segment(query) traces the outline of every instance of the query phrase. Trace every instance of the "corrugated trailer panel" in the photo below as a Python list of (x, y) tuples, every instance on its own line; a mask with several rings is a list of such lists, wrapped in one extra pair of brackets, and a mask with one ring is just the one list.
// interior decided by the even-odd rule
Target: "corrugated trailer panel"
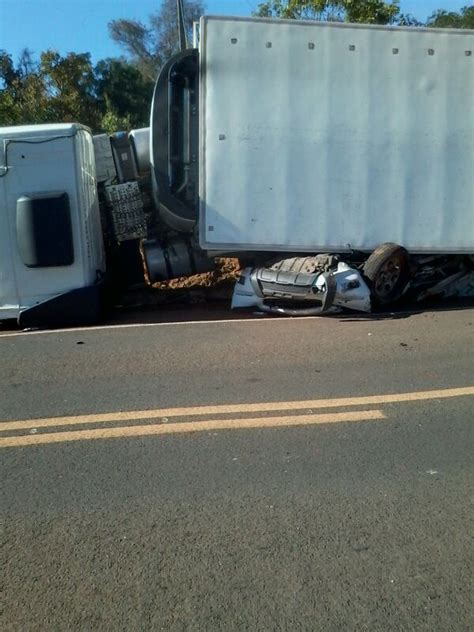
[(371, 250), (382, 242), (393, 241), (415, 252), (474, 252), (474, 31), (430, 30), (210, 17), (201, 20), (201, 121), (200, 242), (207, 249), (258, 250), (343, 251), (349, 249)]

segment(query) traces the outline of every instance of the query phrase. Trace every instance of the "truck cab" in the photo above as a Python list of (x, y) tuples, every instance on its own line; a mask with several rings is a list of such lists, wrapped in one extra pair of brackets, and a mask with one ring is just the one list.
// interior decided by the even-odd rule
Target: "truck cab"
[(97, 317), (100, 304), (99, 289), (105, 273), (105, 258), (99, 209), (92, 135), (86, 127), (78, 124), (55, 124), (0, 128), (0, 319), (16, 319), (23, 327), (35, 323), (60, 321), (79, 322), (90, 321)]

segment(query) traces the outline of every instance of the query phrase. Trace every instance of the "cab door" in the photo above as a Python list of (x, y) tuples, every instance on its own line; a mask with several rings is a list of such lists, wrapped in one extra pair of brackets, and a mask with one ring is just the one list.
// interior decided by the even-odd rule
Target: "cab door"
[(5, 182), (7, 177), (1, 167), (0, 169), (0, 320), (6, 319), (17, 318), (19, 310), (19, 298), (16, 280), (12, 249), (12, 241), (15, 237), (11, 227), (11, 211), (7, 197)]
[(9, 170), (4, 179), (8, 210), (11, 256), (17, 288), (17, 300), (20, 310), (31, 307), (52, 297), (84, 285), (83, 280), (83, 245), (81, 241), (77, 204), (77, 182), (72, 137), (57, 137), (48, 142), (26, 142), (17, 139), (9, 145), (8, 154)]

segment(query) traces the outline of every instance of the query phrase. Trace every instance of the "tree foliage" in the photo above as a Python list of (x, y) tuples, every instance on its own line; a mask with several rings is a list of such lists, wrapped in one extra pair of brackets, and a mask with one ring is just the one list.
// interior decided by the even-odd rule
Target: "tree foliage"
[[(178, 29), (176, 5), (176, 0), (163, 0), (160, 9), (149, 16), (149, 24), (145, 25), (138, 20), (124, 19), (114, 20), (109, 23), (109, 33), (112, 39), (123, 48), (130, 58), (132, 63), (138, 68), (146, 79), (155, 80), (160, 68), (178, 49)], [(192, 25), (204, 12), (205, 8), (202, 0), (187, 0), (183, 2), (188, 40), (192, 35)]]
[(8, 53), (0, 50), (0, 125), (6, 125), (77, 121), (89, 126), (95, 131), (111, 131), (119, 129), (147, 126), (154, 82), (145, 80), (136, 68), (123, 60), (109, 59), (100, 61), (94, 68), (89, 54), (69, 53), (63, 57), (57, 51), (47, 50), (42, 53), (36, 62), (29, 51), (25, 49), (16, 65)]
[(379, 0), (269, 0), (258, 5), (256, 15), (263, 17), (272, 17), (296, 19), (307, 19), (354, 22), (382, 24), (390, 24), (395, 22), (400, 11), (398, 0), (387, 1)]
[(474, 5), (462, 7), (459, 13), (442, 10), (435, 11), (427, 20), (427, 26), (431, 27), (444, 28), (474, 29)]
[[(400, 13), (399, 0), (384, 1), (380, 0), (267, 0), (258, 5), (256, 15), (263, 17), (270, 17), (296, 19), (306, 19), (355, 22), (371, 24), (394, 24), (406, 26), (422, 26), (423, 24), (412, 15)], [(474, 5), (462, 7), (459, 13), (451, 12), (441, 9), (434, 12), (426, 22), (426, 26), (442, 28), (465, 28), (474, 29)]]
[(125, 129), (142, 127), (148, 125), (154, 82), (145, 79), (136, 67), (122, 60), (112, 59), (107, 59), (99, 61), (95, 68), (96, 88), (96, 95), (101, 111), (108, 115), (108, 121), (114, 118), (119, 121), (128, 121), (128, 124), (119, 125), (114, 129)]
[(37, 122), (48, 122), (47, 92), (39, 72), (38, 64), (34, 62), (30, 51), (26, 48), (21, 54), (16, 67), (11, 56), (4, 51), (0, 51), (0, 125), (12, 125), (21, 124), (26, 121)]
[(48, 50), (40, 54), (39, 70), (38, 75), (42, 81), (47, 97), (47, 106), (49, 113), (48, 119), (60, 121), (76, 121), (85, 122), (94, 129), (99, 128), (100, 116), (96, 106), (94, 70), (91, 63), (90, 55), (86, 53), (81, 54), (69, 53), (63, 57), (56, 51)]

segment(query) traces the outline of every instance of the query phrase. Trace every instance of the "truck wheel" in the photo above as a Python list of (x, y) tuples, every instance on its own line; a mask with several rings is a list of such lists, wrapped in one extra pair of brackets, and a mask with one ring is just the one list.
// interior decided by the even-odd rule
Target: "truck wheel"
[(409, 262), (409, 256), (406, 249), (394, 243), (385, 243), (375, 249), (366, 261), (363, 268), (364, 275), (369, 282), (373, 297), (378, 304), (385, 305), (395, 301), (400, 298), (407, 283), (410, 275)]

